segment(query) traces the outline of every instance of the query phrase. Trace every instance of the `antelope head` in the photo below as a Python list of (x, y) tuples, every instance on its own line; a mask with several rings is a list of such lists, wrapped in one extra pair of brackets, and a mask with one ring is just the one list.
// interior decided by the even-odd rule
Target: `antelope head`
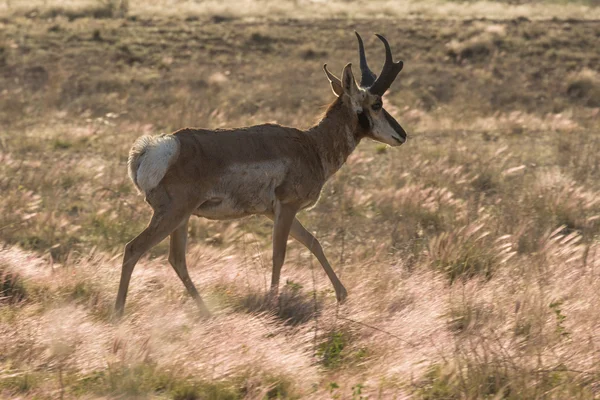
[(338, 78), (328, 71), (326, 63), (323, 67), (335, 95), (341, 98), (343, 102), (355, 112), (358, 119), (359, 134), (363, 137), (369, 137), (377, 141), (393, 146), (399, 146), (407, 140), (407, 134), (397, 121), (383, 108), (383, 96), (404, 66), (402, 61), (394, 62), (389, 44), (382, 35), (375, 34), (385, 45), (385, 63), (378, 78), (368, 67), (362, 37), (355, 31), (358, 40), (361, 75), (360, 85), (356, 84), (351, 68), (351, 63), (347, 64), (342, 73), (342, 79)]

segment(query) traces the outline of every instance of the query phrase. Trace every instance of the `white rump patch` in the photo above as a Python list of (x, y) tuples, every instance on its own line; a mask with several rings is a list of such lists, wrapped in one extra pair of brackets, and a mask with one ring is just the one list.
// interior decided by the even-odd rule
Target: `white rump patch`
[(179, 143), (176, 137), (169, 134), (157, 136), (143, 136), (137, 139), (130, 150), (128, 162), (128, 172), (130, 177), (134, 183), (142, 192), (147, 193), (158, 185), (166, 173), (170, 165), (176, 160), (179, 153)]

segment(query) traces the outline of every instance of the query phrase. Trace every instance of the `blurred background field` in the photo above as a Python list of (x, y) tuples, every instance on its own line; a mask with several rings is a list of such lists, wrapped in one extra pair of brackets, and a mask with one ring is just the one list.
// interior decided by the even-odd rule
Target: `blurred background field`
[[(0, 398), (172, 398), (179, 399), (296, 398), (353, 399), (600, 398), (600, 85), (600, 9), (597, 1), (509, 1), (504, 2), (401, 1), (147, 1), (9, 1), (0, 2)], [(321, 68), (325, 61), (338, 75), (347, 61), (358, 65), (354, 29), (362, 33), (372, 69), (383, 63), (383, 49), (372, 33), (384, 33), (405, 68), (383, 101), (409, 134), (409, 142), (395, 150), (366, 140), (325, 188), (317, 207), (298, 216), (319, 239), (350, 295), (346, 304), (337, 307), (332, 287), (318, 264), (302, 246), (291, 240), (282, 279), (284, 286), (279, 309), (265, 307), (264, 296), (270, 275), (271, 221), (256, 217), (226, 223), (191, 219), (188, 261), (191, 275), (215, 316), (209, 321), (198, 320), (195, 306), (166, 260), (167, 242), (158, 246), (135, 267), (125, 319), (117, 324), (110, 317), (119, 279), (121, 250), (148, 222), (151, 212), (126, 175), (127, 152), (136, 136), (172, 131), (182, 127), (233, 127), (269, 122), (305, 128), (316, 122), (333, 97)]]

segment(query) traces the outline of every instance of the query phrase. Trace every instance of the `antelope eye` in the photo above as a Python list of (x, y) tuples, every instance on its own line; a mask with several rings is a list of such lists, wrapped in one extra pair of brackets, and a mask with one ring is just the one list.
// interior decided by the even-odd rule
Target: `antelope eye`
[(382, 107), (382, 103), (376, 103), (371, 106), (371, 108), (375, 111), (377, 111), (381, 109)]

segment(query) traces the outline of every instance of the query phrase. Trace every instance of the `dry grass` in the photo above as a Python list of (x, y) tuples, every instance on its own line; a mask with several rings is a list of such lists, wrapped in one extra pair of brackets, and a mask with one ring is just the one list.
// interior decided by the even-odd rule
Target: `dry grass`
[[(186, 21), (176, 16), (149, 18), (166, 3), (101, 3), (113, 11), (103, 19), (78, 3), (62, 3), (63, 11), (43, 15), (55, 4), (45, 1), (36, 15), (18, 11), (19, 3), (10, 2), (11, 16), (0, 20), (0, 398), (173, 398), (177, 399), (298, 398), (348, 399), (373, 398), (490, 398), (591, 399), (600, 396), (600, 186), (597, 53), (589, 51), (600, 31), (597, 24), (578, 21), (475, 21), (437, 20), (443, 10), (478, 10), (482, 3), (448, 4), (433, 12), (429, 3), (407, 3), (408, 11), (428, 6), (433, 20), (345, 19), (280, 20), (292, 3), (267, 3), (284, 9), (267, 26), (226, 10), (230, 3), (177, 3), (172, 14), (196, 7)], [(270, 275), (270, 222), (257, 218), (229, 222), (191, 221), (188, 257), (190, 273), (215, 316), (207, 321), (199, 320), (194, 305), (166, 261), (166, 243), (157, 246), (135, 269), (124, 321), (115, 324), (110, 317), (118, 283), (122, 248), (147, 222), (150, 212), (128, 180), (125, 169), (127, 151), (135, 137), (192, 125), (213, 127), (236, 126), (272, 121), (306, 128), (332, 97), (319, 65), (328, 60), (336, 69), (356, 58), (351, 29), (384, 32), (401, 52), (407, 68), (386, 98), (386, 108), (409, 130), (410, 141), (398, 150), (365, 141), (326, 187), (317, 206), (299, 217), (317, 235), (350, 294), (347, 302), (339, 307), (325, 274), (308, 252), (292, 241), (283, 273), (281, 304), (275, 308), (263, 300)], [(512, 6), (487, 3), (486, 7), (507, 9), (497, 19), (512, 18), (511, 10), (581, 10), (589, 5), (535, 3)], [(375, 66), (382, 59), (371, 37), (366, 41)], [(341, 3), (329, 2), (320, 16), (336, 15)], [(321, 4), (303, 4), (306, 14)], [(343, 2), (350, 10), (361, 3)], [(590, 19), (598, 9), (585, 9)]]
[(35, 0), (31, 1), (17, 0), (6, 0), (0, 6), (0, 13), (39, 13), (43, 15), (63, 14), (70, 18), (78, 18), (89, 16), (104, 18), (127, 14), (143, 16), (173, 16), (202, 17), (213, 16), (219, 20), (233, 18), (297, 18), (304, 19), (327, 18), (428, 18), (445, 19), (490, 18), (505, 20), (523, 17), (535, 19), (565, 18), (594, 20), (599, 18), (598, 0), (583, 0), (573, 1), (557, 0), (525, 1), (454, 1), (432, 0), (419, 1), (413, 0), (378, 0), (366, 2), (355, 0), (285, 0), (281, 1), (261, 0), (192, 1), (188, 0), (152, 0), (141, 2), (130, 2), (126, 0)]

